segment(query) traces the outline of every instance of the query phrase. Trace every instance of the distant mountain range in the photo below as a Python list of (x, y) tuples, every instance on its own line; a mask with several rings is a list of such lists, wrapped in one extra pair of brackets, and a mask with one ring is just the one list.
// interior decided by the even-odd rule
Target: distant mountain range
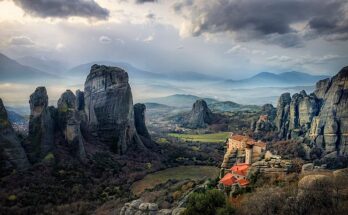
[(119, 67), (126, 70), (128, 72), (130, 79), (134, 78), (135, 79), (144, 79), (165, 80), (188, 81), (199, 81), (204, 80), (208, 81), (219, 80), (224, 80), (221, 78), (217, 77), (203, 74), (195, 72), (185, 72), (165, 73), (161, 73), (149, 72), (138, 68), (128, 63), (123, 62), (101, 61), (94, 61), (96, 62), (91, 62), (79, 65), (72, 68), (68, 70), (65, 74), (73, 77), (80, 76), (84, 77), (88, 75), (90, 70), (91, 66), (95, 64), (112, 66)]
[(67, 70), (67, 66), (62, 62), (54, 60), (29, 56), (24, 56), (26, 57), (23, 57), (15, 59), (17, 62), (25, 66), (28, 66), (51, 74), (55, 74), (57, 75)]
[(26, 82), (38, 79), (50, 79), (57, 78), (57, 76), (46, 72), (44, 72), (38, 69), (27, 66), (25, 66), (12, 59), (11, 59), (4, 55), (0, 53), (0, 81), (5, 82), (3, 81), (18, 82)]
[(177, 107), (192, 107), (193, 103), (197, 100), (200, 99), (204, 99), (207, 103), (208, 105), (214, 103), (218, 102), (220, 101), (210, 98), (203, 98), (196, 96), (192, 95), (176, 94), (175, 95), (171, 95), (169, 96), (156, 98), (148, 99), (142, 102), (149, 103), (156, 103), (168, 106)]
[(215, 84), (212, 83), (212, 87), (228, 89), (245, 88), (268, 87), (302, 86), (308, 86), (313, 85), (319, 80), (326, 78), (330, 76), (312, 75), (305, 73), (295, 71), (276, 74), (268, 72), (262, 72), (250, 78), (238, 80), (233, 80), (231, 79), (225, 80), (219, 77), (189, 71), (185, 72), (165, 73), (156, 73), (140, 69), (126, 62), (98, 61), (81, 64), (70, 69), (67, 69), (64, 63), (58, 61), (33, 57), (29, 56), (20, 58), (14, 60), (0, 53), (0, 77), (1, 81), (12, 81), (38, 79), (55, 78), (59, 77), (72, 78), (86, 77), (89, 73), (90, 69), (93, 64), (101, 64), (120, 67), (126, 70), (130, 76), (130, 80), (168, 80), (166, 81), (193, 82), (208, 81), (215, 82)]
[(312, 75), (305, 73), (292, 71), (290, 72), (286, 72), (278, 74), (267, 72), (263, 72), (249, 78), (240, 80), (226, 80), (221, 83), (217, 84), (217, 85), (230, 88), (245, 88), (268, 87), (274, 87), (297, 86), (312, 86), (318, 81), (329, 77), (330, 76), (316, 75)]
[(175, 94), (177, 95), (172, 95), (170, 96), (151, 99), (147, 100), (153, 102), (145, 102), (146, 108), (149, 109), (160, 109), (183, 108), (191, 108), (194, 102), (198, 100), (199, 99), (204, 99), (207, 103), (209, 108), (214, 112), (224, 112), (229, 111), (244, 110), (259, 109), (260, 107), (261, 106), (251, 105), (244, 105), (240, 104), (230, 101), (219, 101), (215, 99), (209, 98), (202, 98), (197, 96), (185, 94)]

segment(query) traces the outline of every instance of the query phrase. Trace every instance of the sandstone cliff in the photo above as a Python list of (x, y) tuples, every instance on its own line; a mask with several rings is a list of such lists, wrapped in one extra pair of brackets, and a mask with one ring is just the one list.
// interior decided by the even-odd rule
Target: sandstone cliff
[(186, 121), (184, 124), (185, 127), (192, 128), (204, 128), (208, 125), (212, 123), (214, 119), (214, 116), (210, 109), (208, 108), (207, 104), (204, 100), (200, 99), (201, 100), (198, 100), (194, 103), (191, 111), (188, 116)]
[(339, 73), (330, 79), (321, 80), (316, 85), (316, 90), (308, 96), (304, 90), (298, 94), (294, 94), (291, 99), (289, 92), (284, 94), (279, 98), (277, 109), (277, 115), (275, 121), (280, 137), (286, 139), (303, 138), (308, 148), (318, 148), (322, 150), (322, 156), (329, 157), (335, 157), (340, 155), (347, 156), (348, 154), (348, 71), (348, 67), (344, 67)]
[(125, 153), (128, 147), (133, 146), (143, 146), (142, 142), (137, 134), (134, 123), (134, 115), (132, 94), (130, 86), (128, 82), (128, 73), (121, 69), (116, 67), (110, 67), (97, 65), (93, 65), (85, 83), (84, 97), (88, 128), (93, 136), (99, 141), (109, 145), (114, 152), (121, 154)]
[[(8, 119), (8, 115), (3, 103), (0, 98), (0, 153), (2, 153), (0, 160), (3, 165), (0, 171), (4, 171), (12, 169), (16, 169), (20, 170), (27, 169), (30, 165), (26, 154), (20, 142), (13, 129), (11, 124)], [(1, 176), (4, 173), (0, 173)]]

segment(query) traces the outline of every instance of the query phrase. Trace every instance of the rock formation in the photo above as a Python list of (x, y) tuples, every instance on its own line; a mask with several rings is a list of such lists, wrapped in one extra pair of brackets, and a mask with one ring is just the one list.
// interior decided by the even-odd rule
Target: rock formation
[(2, 171), (9, 169), (16, 169), (20, 170), (27, 169), (30, 165), (26, 154), (8, 119), (8, 115), (3, 103), (0, 98), (0, 148), (2, 155), (1, 157), (5, 160), (0, 160), (0, 162), (3, 162), (4, 164)]
[(279, 136), (284, 137), (286, 137), (288, 130), (289, 122), (288, 117), (289, 119), (290, 104), (291, 100), (290, 93), (285, 93), (281, 95), (278, 101), (277, 110), (277, 114), (275, 120), (275, 124), (279, 133)]
[[(77, 103), (80, 102), (70, 90), (63, 93), (58, 101), (57, 105), (58, 111), (58, 124), (61, 130), (64, 134), (66, 140), (72, 150), (81, 160), (85, 159), (86, 155), (84, 145), (84, 140), (81, 131), (81, 120), (78, 112), (78, 108)], [(83, 104), (79, 103), (80, 107)]]
[(204, 100), (200, 99), (201, 100), (198, 100), (194, 103), (191, 111), (188, 116), (187, 121), (186, 121), (184, 126), (191, 128), (204, 128), (206, 127), (213, 122), (214, 116), (210, 109), (208, 108), (207, 104)]
[(316, 91), (308, 96), (304, 90), (298, 94), (294, 94), (291, 99), (289, 93), (283, 94), (279, 99), (277, 109), (277, 115), (275, 122), (279, 133), (279, 137), (287, 139), (301, 137), (310, 142), (307, 147), (316, 148), (320, 148), (323, 152), (323, 156), (328, 157), (335, 157), (339, 155), (348, 156), (348, 79), (348, 67), (345, 67), (336, 75), (332, 78), (319, 81), (316, 85)]
[(335, 76), (330, 80), (325, 80), (317, 83), (315, 93), (322, 102), (321, 108), (319, 114), (313, 118), (309, 134), (309, 138), (325, 149), (326, 154), (338, 152), (339, 155), (348, 155), (348, 84), (348, 67), (345, 67)]
[(114, 152), (121, 154), (125, 153), (128, 147), (133, 146), (143, 146), (142, 142), (137, 134), (134, 123), (134, 114), (131, 88), (128, 82), (128, 73), (121, 69), (116, 67), (110, 67), (97, 65), (93, 65), (85, 83), (84, 98), (85, 106), (85, 110), (87, 117), (88, 128), (91, 134), (101, 142), (109, 145)]
[(30, 143), (28, 147), (29, 155), (28, 153), (29, 158), (34, 162), (36, 162), (45, 157), (48, 153), (52, 151), (54, 147), (54, 138), (55, 122), (54, 118), (56, 114), (56, 111), (54, 107), (48, 107), (48, 97), (47, 92), (45, 87), (37, 87), (35, 92), (31, 94), (29, 104), (30, 102), (30, 109), (31, 111), (29, 125), (29, 141)]
[(145, 202), (141, 199), (136, 199), (138, 200), (134, 200), (131, 202), (125, 203), (120, 212), (120, 215), (178, 215), (182, 214), (185, 210), (186, 208), (177, 207), (172, 209), (159, 209), (158, 205), (155, 203), (151, 203)]
[(266, 104), (261, 107), (261, 114), (258, 120), (253, 120), (251, 123), (251, 130), (256, 133), (263, 132), (269, 132), (275, 130), (275, 126), (274, 122), (273, 122), (276, 116), (277, 110), (278, 109), (274, 108), (272, 104)]
[(147, 129), (145, 122), (145, 116), (146, 106), (143, 104), (138, 103), (134, 105), (134, 113), (135, 127), (138, 134), (146, 138), (150, 139), (151, 137)]

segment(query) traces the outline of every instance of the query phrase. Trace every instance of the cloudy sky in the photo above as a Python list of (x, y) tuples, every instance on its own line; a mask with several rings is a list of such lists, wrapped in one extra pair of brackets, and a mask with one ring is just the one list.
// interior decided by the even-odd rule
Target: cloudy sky
[[(222, 77), (228, 79), (243, 79), (264, 71), (277, 73), (294, 70), (308, 73), (333, 75), (348, 63), (348, 0), (342, 0), (0, 0), (0, 52), (14, 59), (28, 56), (57, 61), (69, 68), (84, 63), (103, 60), (129, 63), (143, 70), (160, 73), (170, 73), (192, 71)], [(0, 83), (0, 96), (11, 101), (19, 98), (12, 95), (17, 90), (23, 92), (20, 101), (26, 103), (29, 92), (33, 92), (34, 86), (8, 85), (12, 83)], [(48, 90), (55, 93), (55, 99), (67, 86), (58, 85), (48, 86)]]
[(0, 0), (0, 51), (14, 59), (25, 56), (43, 57), (64, 62), (69, 66), (73, 66), (91, 61), (101, 60), (124, 61), (146, 70), (157, 72), (191, 71), (222, 76), (230, 78), (244, 78), (263, 71), (278, 72), (294, 70), (318, 74), (334, 74), (348, 62), (348, 5), (346, 0), (167, 0)]

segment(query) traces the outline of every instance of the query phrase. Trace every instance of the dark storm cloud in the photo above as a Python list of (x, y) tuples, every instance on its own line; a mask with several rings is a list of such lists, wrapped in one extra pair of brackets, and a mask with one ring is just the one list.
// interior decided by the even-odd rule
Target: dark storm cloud
[(107, 19), (109, 16), (109, 12), (107, 9), (103, 8), (99, 5), (93, 0), (13, 0), (15, 4), (22, 8), (25, 12), (33, 16), (44, 17), (57, 17), (64, 18), (74, 16), (90, 18), (103, 19)]
[[(232, 32), (236, 34), (238, 39), (243, 40), (260, 39), (268, 42), (272, 42), (285, 47), (291, 47), (300, 45), (303, 39), (306, 31), (312, 31), (312, 36), (315, 33), (322, 36), (330, 36), (335, 35), (343, 39), (342, 34), (346, 34), (348, 29), (347, 12), (343, 8), (348, 5), (346, 0), (264, 0), (260, 1), (256, 0), (218, 0), (212, 1), (206, 4), (201, 0), (185, 0), (178, 3), (174, 4), (173, 8), (177, 13), (185, 15), (191, 24), (191, 35), (198, 36), (204, 33)], [(297, 23), (305, 23), (307, 27), (300, 30), (292, 26)]]
[(158, 1), (156, 0), (136, 0), (136, 3), (138, 4), (149, 3), (153, 3)]

